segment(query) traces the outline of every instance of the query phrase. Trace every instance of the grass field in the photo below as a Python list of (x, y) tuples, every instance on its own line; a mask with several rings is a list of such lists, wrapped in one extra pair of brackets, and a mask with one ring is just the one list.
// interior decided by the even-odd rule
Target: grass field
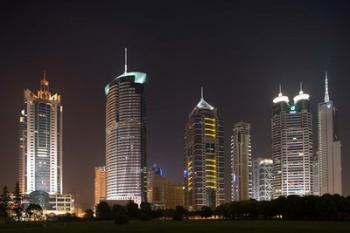
[(289, 221), (284, 222), (280, 221), (192, 221), (178, 222), (170, 221), (166, 222), (160, 221), (151, 221), (147, 222), (133, 221), (125, 225), (116, 225), (111, 221), (99, 221), (97, 222), (91, 222), (45, 223), (28, 223), (0, 225), (0, 232), (3, 233), (9, 232), (14, 233), (19, 232), (23, 233), (27, 232), (30, 233), (53, 232), (70, 233), (89, 232), (94, 233), (133, 232), (156, 233), (208, 233), (218, 232), (247, 233), (261, 232), (266, 233), (316, 233), (331, 232), (335, 233), (346, 232), (350, 232), (350, 222), (311, 222)]

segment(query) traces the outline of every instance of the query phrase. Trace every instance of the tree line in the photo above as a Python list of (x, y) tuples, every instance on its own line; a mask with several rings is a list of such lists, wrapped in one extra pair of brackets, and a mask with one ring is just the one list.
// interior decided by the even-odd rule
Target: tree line
[(22, 203), (22, 196), (20, 191), (19, 185), (17, 181), (13, 194), (11, 196), (8, 190), (7, 186), (4, 186), (0, 197), (0, 223), (2, 222), (6, 223), (12, 221), (17, 221), (17, 222), (21, 221), (22, 217), (25, 216), (30, 219), (33, 219), (34, 221), (41, 220), (43, 212), (41, 206), (34, 204), (30, 204), (25, 210)]
[(181, 206), (177, 206), (176, 209), (160, 210), (152, 210), (150, 203), (143, 202), (139, 210), (136, 203), (130, 202), (127, 206), (114, 205), (111, 207), (105, 202), (100, 202), (96, 208), (96, 219), (114, 219), (117, 223), (121, 218), (123, 223), (131, 219), (136, 219), (147, 220), (157, 218), (161, 218), (177, 220), (183, 220), (195, 218), (209, 218), (214, 216), (219, 219), (230, 220), (274, 220), (278, 219), (283, 220), (330, 220), (335, 221), (350, 220), (350, 197), (344, 197), (336, 194), (334, 195), (326, 194), (322, 196), (301, 196), (293, 195), (286, 197), (282, 196), (276, 199), (269, 201), (259, 201), (252, 199), (244, 201), (229, 202), (221, 205), (214, 209), (204, 206), (198, 211), (189, 211)]
[[(282, 196), (276, 199), (269, 201), (257, 201), (253, 199), (242, 201), (225, 203), (213, 209), (204, 205), (199, 211), (189, 211), (182, 206), (178, 206), (174, 209), (152, 209), (151, 203), (143, 202), (139, 206), (130, 200), (126, 206), (114, 205), (110, 206), (107, 202), (101, 201), (96, 207), (95, 213), (90, 209), (85, 210), (85, 215), (83, 219), (79, 219), (73, 215), (61, 216), (55, 219), (59, 221), (101, 220), (114, 220), (116, 224), (124, 224), (134, 219), (146, 221), (153, 219), (163, 219), (180, 221), (195, 218), (207, 218), (214, 217), (218, 219), (231, 220), (241, 220), (245, 219), (250, 220), (271, 220), (275, 219), (288, 220), (350, 220), (350, 196), (346, 197), (335, 195), (326, 194), (322, 196), (299, 196), (293, 195), (286, 197)], [(43, 210), (39, 205), (31, 204), (24, 210), (18, 182), (12, 195), (10, 195), (7, 186), (4, 187), (0, 196), (0, 222), (19, 221), (23, 220), (24, 218), (34, 220), (43, 220)]]
[(282, 196), (276, 199), (269, 201), (261, 201), (251, 200), (236, 202), (232, 202), (221, 205), (216, 208), (215, 213), (225, 219), (231, 220), (240, 219), (262, 219), (267, 220), (272, 219), (295, 220), (350, 220), (350, 196), (344, 197), (336, 194), (334, 195), (327, 194), (320, 196), (301, 196), (293, 195), (286, 197)]

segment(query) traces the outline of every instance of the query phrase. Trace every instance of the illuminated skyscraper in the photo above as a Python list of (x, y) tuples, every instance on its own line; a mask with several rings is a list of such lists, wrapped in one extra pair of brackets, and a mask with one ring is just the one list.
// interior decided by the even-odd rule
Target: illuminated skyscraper
[(19, 186), (22, 193), (28, 194), (34, 191), (42, 191), (51, 194), (63, 194), (62, 178), (63, 174), (62, 169), (62, 118), (63, 108), (61, 104), (61, 97), (57, 93), (52, 95), (49, 89), (49, 82), (46, 78), (44, 72), (44, 77), (41, 81), (40, 89), (36, 94), (27, 89), (24, 92), (24, 107), (20, 115), (19, 162)]
[(272, 191), (273, 169), (273, 163), (272, 159), (266, 159), (258, 158), (253, 160), (253, 199), (255, 199), (259, 201), (267, 201), (272, 199)]
[(127, 71), (127, 64), (125, 61), (125, 69), (124, 73), (115, 78), (105, 87), (106, 101), (106, 189), (106, 196), (107, 200), (118, 200), (122, 201), (131, 200), (139, 204), (143, 201), (146, 201), (146, 193), (145, 180), (147, 175), (146, 162), (146, 108), (144, 91), (148, 79), (146, 73)]
[(94, 187), (95, 192), (94, 199), (94, 205), (95, 207), (98, 203), (106, 198), (106, 177), (105, 166), (101, 166), (103, 167), (95, 167)]
[(202, 90), (202, 95), (199, 102), (189, 115), (189, 117), (185, 129), (185, 135), (184, 140), (185, 146), (184, 151), (185, 155), (184, 164), (185, 168), (184, 172), (185, 180), (185, 205), (191, 210), (200, 210), (202, 206), (207, 206), (214, 208), (224, 202), (224, 138), (223, 120), (219, 117), (217, 110), (204, 100)]
[(252, 156), (251, 147), (250, 124), (243, 122), (239, 122), (234, 125), (233, 132), (231, 139), (231, 173), (232, 177), (231, 188), (231, 200), (236, 201), (249, 200), (252, 196)]
[(341, 149), (341, 143), (339, 139), (338, 131), (337, 126), (337, 111), (333, 103), (329, 98), (327, 73), (326, 72), (325, 83), (325, 92), (324, 101), (318, 104), (318, 162), (319, 180), (319, 184), (320, 196), (327, 193), (332, 194), (338, 194), (342, 195), (342, 182)]
[(304, 93), (301, 85), (299, 95), (294, 97), (294, 103), (290, 105), (288, 96), (283, 96), (281, 89), (279, 95), (273, 101), (273, 110), (271, 122), (272, 126), (272, 148), (273, 170), (273, 198), (278, 198), (279, 196), (298, 195), (307, 195), (312, 194), (312, 165), (313, 153), (312, 116), (309, 105), (309, 95)]

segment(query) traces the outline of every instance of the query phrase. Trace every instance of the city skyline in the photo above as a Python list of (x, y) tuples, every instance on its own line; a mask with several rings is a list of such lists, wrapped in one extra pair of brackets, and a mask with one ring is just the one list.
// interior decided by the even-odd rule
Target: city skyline
[[(349, 126), (347, 122), (350, 113), (347, 102), (349, 94), (346, 90), (349, 75), (348, 58), (349, 50), (344, 40), (350, 36), (341, 18), (349, 22), (349, 16), (341, 9), (342, 5), (326, 1), (309, 11), (312, 4), (289, 4), (290, 10), (277, 5), (278, 11), (263, 8), (260, 20), (251, 20), (250, 16), (259, 12), (261, 5), (251, 7), (243, 4), (222, 4), (219, 9), (226, 8), (223, 13), (213, 16), (214, 21), (202, 20), (207, 13), (219, 8), (204, 4), (199, 7), (198, 20), (190, 15), (196, 6), (191, 4), (173, 9), (160, 6), (151, 11), (150, 16), (142, 15), (130, 21), (123, 20), (126, 15), (123, 11), (113, 14), (120, 8), (132, 9), (131, 5), (111, 6), (111, 11), (105, 6), (96, 7), (103, 12), (89, 17), (93, 7), (89, 5), (72, 4), (70, 9), (64, 11), (65, 7), (59, 4), (54, 6), (64, 15), (52, 14), (53, 10), (45, 5), (32, 7), (28, 4), (33, 13), (13, 5), (5, 6), (4, 18), (10, 14), (20, 16), (1, 23), (4, 29), (1, 60), (4, 68), (0, 70), (1, 98), (6, 100), (1, 113), (1, 135), (0, 156), (6, 163), (0, 165), (0, 185), (14, 186), (16, 179), (15, 169), (18, 152), (18, 113), (21, 109), (22, 93), (25, 88), (34, 89), (44, 69), (48, 71), (48, 78), (55, 86), (55, 91), (63, 95), (64, 113), (64, 191), (81, 195), (80, 201), (93, 203), (93, 167), (104, 164), (104, 86), (122, 70), (123, 60), (121, 53), (124, 47), (130, 47), (129, 54), (132, 69), (145, 70), (152, 79), (147, 95), (150, 130), (148, 165), (159, 163), (168, 177), (177, 182), (182, 181), (183, 159), (183, 124), (196, 99), (199, 86), (205, 86), (207, 99), (222, 112), (225, 123), (225, 135), (229, 136), (234, 122), (242, 120), (252, 123), (253, 157), (270, 153), (270, 133), (271, 101), (278, 89), (278, 84), (282, 83), (284, 92), (290, 96), (297, 94), (298, 84), (301, 80), (311, 96), (314, 126), (316, 121), (316, 106), (323, 98), (323, 74), (327, 69), (332, 97), (339, 110), (340, 138), (342, 142), (343, 167), (349, 166)], [(344, 181), (344, 195), (350, 195), (350, 186)], [(182, 13), (183, 19), (174, 19), (165, 15), (173, 16)], [(350, 174), (346, 168), (342, 173), (345, 181)], [(226, 160), (229, 140), (225, 137)], [(35, 19), (25, 20), (32, 14), (38, 15)], [(164, 23), (153, 21), (165, 17)], [(27, 33), (27, 28), (33, 29), (33, 34)], [(134, 10), (139, 13), (143, 12), (141, 7)], [(295, 14), (296, 9), (304, 13), (300, 15)], [(165, 8), (165, 13), (157, 12), (161, 8)], [(238, 9), (248, 12), (246, 17)]]

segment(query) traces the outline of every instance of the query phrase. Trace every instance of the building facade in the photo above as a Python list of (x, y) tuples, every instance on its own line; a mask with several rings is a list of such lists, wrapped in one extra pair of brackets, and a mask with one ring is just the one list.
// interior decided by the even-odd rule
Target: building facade
[(74, 214), (75, 210), (75, 200), (73, 195), (71, 194), (48, 194), (47, 192), (41, 191), (35, 191), (28, 194), (24, 194), (22, 202), (24, 210), (25, 209), (31, 204), (35, 204), (41, 206), (43, 210), (43, 214), (51, 216), (56, 215)]
[(44, 72), (44, 77), (40, 84), (40, 88), (35, 94), (27, 88), (24, 92), (24, 107), (20, 114), (19, 125), (19, 142), (18, 179), (21, 193), (26, 194), (36, 191), (42, 191), (54, 195), (63, 193), (63, 187), (62, 183), (63, 179), (62, 160), (62, 134), (63, 112), (63, 107), (61, 103), (61, 96), (58, 94), (52, 94), (49, 89), (49, 82), (46, 78)]
[(147, 200), (151, 205), (153, 209), (174, 209), (178, 206), (184, 206), (184, 186), (182, 185), (172, 184), (167, 177), (165, 177), (162, 169), (158, 165), (154, 164), (148, 172), (147, 185), (148, 189), (147, 190)]
[(96, 206), (101, 201), (106, 199), (106, 175), (105, 166), (101, 166), (99, 167), (95, 167), (94, 186), (94, 206)]
[(184, 141), (185, 145), (184, 150), (185, 157), (184, 162), (185, 204), (189, 210), (200, 210), (202, 206), (207, 206), (214, 208), (224, 202), (224, 134), (223, 121), (218, 114), (217, 109), (206, 102), (203, 97), (203, 92), (199, 102), (189, 115), (187, 123), (185, 127), (185, 134)]
[(126, 64), (124, 73), (114, 79), (105, 87), (106, 103), (106, 196), (107, 200), (116, 201), (122, 201), (131, 200), (138, 204), (146, 200), (146, 178), (147, 174), (146, 163), (146, 118), (145, 87), (148, 80), (146, 73), (136, 72), (128, 72)]
[(239, 122), (234, 125), (233, 132), (231, 139), (231, 173), (232, 177), (231, 188), (231, 200), (236, 201), (249, 200), (252, 196), (252, 158), (251, 145), (250, 124), (243, 122)]
[(170, 183), (168, 187), (167, 198), (166, 208), (169, 209), (175, 209), (177, 205), (178, 206), (185, 206), (184, 187), (183, 185), (176, 184), (172, 184)]
[(163, 172), (162, 169), (155, 164), (148, 172), (147, 183), (147, 200), (152, 206), (152, 208), (157, 209), (166, 209), (167, 201), (167, 196), (169, 184), (169, 182), (167, 178), (163, 176)]
[(337, 194), (342, 195), (342, 176), (341, 153), (341, 143), (339, 139), (337, 123), (337, 111), (332, 100), (330, 100), (328, 90), (328, 81), (327, 74), (326, 72), (325, 85), (325, 92), (324, 101), (318, 104), (318, 166), (319, 190), (320, 196), (327, 193), (332, 194)]
[(298, 195), (308, 195), (312, 194), (312, 172), (313, 150), (313, 142), (312, 115), (310, 111), (309, 100), (310, 96), (303, 91), (301, 86), (299, 94), (293, 98), (294, 103), (290, 105), (288, 96), (283, 96), (281, 89), (279, 95), (273, 101), (273, 107), (271, 123), (272, 127), (272, 148), (273, 170), (273, 198), (278, 198), (279, 196)]
[(268, 201), (272, 199), (272, 192), (273, 170), (273, 159), (268, 159), (258, 158), (253, 160), (253, 199), (260, 201)]

